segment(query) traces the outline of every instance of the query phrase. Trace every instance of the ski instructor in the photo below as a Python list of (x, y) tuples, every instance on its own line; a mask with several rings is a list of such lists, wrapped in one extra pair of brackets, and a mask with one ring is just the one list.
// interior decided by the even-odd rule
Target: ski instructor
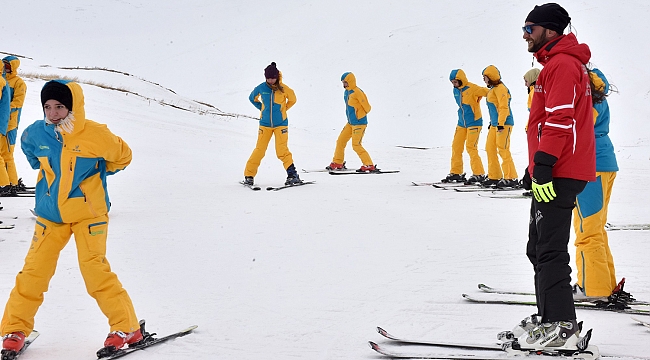
[(579, 44), (574, 33), (562, 34), (571, 21), (567, 11), (555, 2), (534, 7), (525, 20), (523, 38), (527, 43), (528, 49), (543, 67), (534, 88), (535, 94), (531, 105), (527, 135), (529, 162), (524, 178), (524, 186), (533, 192), (530, 214), (527, 255), (533, 265), (538, 313), (522, 321), (519, 327), (526, 331), (519, 331), (526, 338), (519, 341), (522, 345), (542, 350), (577, 349), (579, 332), (572, 292), (570, 259), (568, 245), (571, 229), (571, 218), (577, 195), (584, 189), (588, 181), (595, 181), (595, 157), (594, 132), (590, 78), (586, 66), (591, 56), (589, 47), (585, 44)]
[(10, 358), (22, 349), (26, 337), (34, 330), (34, 319), (55, 272), (59, 255), (74, 233), (80, 270), (88, 293), (93, 297), (108, 320), (110, 331), (102, 349), (110, 352), (143, 339), (131, 299), (111, 268), (106, 257), (106, 245), (110, 204), (107, 190), (106, 177), (126, 168), (132, 160), (131, 148), (120, 138), (114, 134), (104, 125), (85, 118), (83, 91), (77, 83), (61, 80), (52, 80), (45, 84), (40, 94), (45, 118), (35, 122), (24, 130), (21, 140), (21, 147), (33, 169), (39, 170), (37, 183), (35, 211), (37, 216), (33, 238), (22, 269), (16, 277), (16, 282), (5, 308), (0, 328), (3, 338), (2, 355)]

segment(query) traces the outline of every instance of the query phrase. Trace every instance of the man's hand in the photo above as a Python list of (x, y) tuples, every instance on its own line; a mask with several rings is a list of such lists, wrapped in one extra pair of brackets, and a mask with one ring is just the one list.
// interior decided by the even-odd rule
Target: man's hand
[(549, 202), (553, 200), (556, 196), (556, 194), (553, 185), (552, 166), (545, 165), (536, 163), (533, 170), (532, 185), (532, 190), (536, 200), (539, 202)]
[(536, 200), (539, 202), (549, 202), (553, 200), (556, 196), (552, 181), (541, 185), (538, 185), (533, 178), (532, 190)]

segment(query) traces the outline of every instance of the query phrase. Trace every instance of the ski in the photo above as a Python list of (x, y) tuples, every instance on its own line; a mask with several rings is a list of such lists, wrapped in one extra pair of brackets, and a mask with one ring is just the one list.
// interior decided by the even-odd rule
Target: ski
[(422, 340), (418, 340), (406, 339), (395, 336), (389, 333), (381, 327), (377, 327), (376, 329), (379, 334), (388, 339), (402, 344), (431, 346), (456, 348), (472, 350), (502, 350), (502, 346), (496, 343), (491, 345), (466, 344), (447, 342), (443, 342)]
[(0, 225), (0, 229), (14, 229), (15, 225), (13, 224), (9, 225)]
[(629, 230), (650, 230), (650, 224), (616, 224), (606, 223), (605, 228), (608, 231)]
[[(395, 359), (425, 359), (448, 360), (465, 360), (469, 359), (476, 360), (491, 360), (516, 359), (544, 359), (548, 357), (571, 360), (586, 360), (605, 359), (609, 358), (616, 359), (621, 359), (617, 356), (601, 356), (597, 347), (592, 345), (583, 350), (577, 350), (573, 353), (558, 351), (518, 350), (513, 349), (506, 347), (506, 349), (493, 349), (462, 351), (466, 354), (451, 354), (442, 352), (438, 353), (424, 352), (406, 352), (400, 348), (394, 349), (390, 349), (374, 342), (369, 341), (369, 346), (378, 353), (387, 357)], [(459, 350), (466, 349), (465, 345), (456, 348)]]
[(464, 182), (447, 182), (449, 183), (443, 182), (413, 182), (411, 183), (415, 186), (432, 186), (436, 188), (444, 189), (448, 189), (458, 187), (466, 187), (478, 186), (474, 184), (466, 185), (465, 186)]
[(650, 328), (650, 320), (643, 320), (639, 318), (634, 317), (630, 317), (633, 318), (631, 319), (644, 326)]
[(498, 192), (500, 193), (498, 193), (493, 191), (492, 193), (488, 194), (480, 192), (478, 194), (479, 196), (488, 198), (505, 199), (526, 199), (530, 200), (532, 197), (531, 195), (527, 195), (526, 196), (527, 192), (519, 194), (505, 193)]
[(400, 145), (396, 145), (396, 147), (407, 149), (425, 150), (433, 149), (430, 147), (426, 147), (410, 146)]
[(288, 188), (301, 186), (315, 183), (315, 181), (304, 181), (302, 182), (297, 184), (280, 186), (281, 187), (267, 187), (266, 190), (269, 191), (277, 191)]
[[(616, 312), (641, 315), (650, 315), (650, 309), (645, 309), (638, 307), (631, 307), (636, 305), (625, 306), (620, 304), (610, 304), (613, 306), (607, 306), (607, 303), (581, 302), (574, 302), (576, 309), (582, 309), (606, 311)], [(507, 298), (498, 293), (499, 297), (487, 297), (476, 295), (462, 294), (462, 297), (471, 302), (487, 304), (518, 305), (523, 305), (536, 306), (536, 300), (533, 298), (529, 300), (523, 299)], [(521, 297), (524, 295), (516, 295)], [(645, 304), (640, 306), (645, 307)]]
[[(133, 344), (126, 348), (111, 352), (106, 351), (105, 348), (99, 350), (97, 354), (97, 360), (110, 360), (120, 358), (139, 350), (142, 350), (151, 346), (159, 344), (175, 338), (181, 337), (189, 334), (198, 327), (196, 324), (178, 332), (159, 338), (155, 338), (156, 333), (148, 333), (144, 332), (144, 338), (140, 343)], [(141, 320), (141, 327), (144, 328), (144, 322)]]
[(33, 330), (30, 334), (25, 340), (23, 347), (17, 352), (12, 351), (4, 350), (1, 351), (1, 359), (4, 360), (14, 360), (18, 358), (35, 340), (40, 335), (38, 331)]
[(35, 193), (33, 192), (19, 192), (15, 193), (6, 195), (1, 195), (0, 198), (3, 197), (35, 197)]
[[(478, 284), (478, 288), (482, 291), (488, 293), (500, 294), (509, 295), (518, 295), (535, 296), (534, 292), (518, 291), (511, 291), (513, 290), (495, 288), (484, 284)], [(644, 301), (640, 301), (633, 298), (622, 299), (627, 305), (650, 305), (650, 302)], [(622, 289), (625, 283), (625, 277), (619, 283), (618, 287), (615, 291)], [(582, 302), (599, 304), (596, 302), (585, 300), (576, 300), (575, 302), (579, 303)], [(625, 294), (629, 296), (629, 292)]]
[(465, 188), (454, 188), (455, 191), (462, 192), (490, 192), (494, 193), (497, 192), (516, 191), (520, 191), (523, 189), (521, 188), (499, 188), (487, 187), (477, 186), (479, 187)]
[(258, 191), (262, 188), (256, 185), (245, 184), (243, 181), (240, 181), (239, 183), (250, 189), (254, 191)]
[(354, 169), (346, 169), (348, 168), (340, 169), (334, 169), (332, 170), (325, 168), (321, 169), (314, 169), (310, 170), (306, 169), (302, 169), (300, 170), (304, 173), (323, 172), (344, 172), (349, 171)]
[(341, 175), (362, 174), (381, 174), (394, 173), (398, 173), (401, 171), (397, 170), (378, 170), (367, 172), (362, 172), (352, 169), (347, 169), (349, 170), (341, 171), (329, 171), (330, 176), (331, 175)]

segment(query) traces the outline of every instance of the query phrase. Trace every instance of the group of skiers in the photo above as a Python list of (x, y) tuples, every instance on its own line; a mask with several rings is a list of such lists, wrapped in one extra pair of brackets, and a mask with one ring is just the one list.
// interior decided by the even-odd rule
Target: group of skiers
[(16, 143), (21, 114), (26, 92), (26, 85), (22, 78), (18, 75), (18, 69), (20, 65), (20, 61), (18, 57), (14, 56), (7, 56), (2, 59), (2, 76), (0, 79), (0, 190), (0, 196), (14, 196), (17, 191), (23, 191), (27, 188), (18, 176), (14, 159), (14, 148)]
[[(251, 93), (249, 97), (250, 102), (261, 112), (259, 124), (258, 139), (254, 150), (245, 166), (243, 184), (251, 186), (254, 184), (254, 177), (268, 146), (271, 137), (275, 136), (276, 155), (282, 162), (287, 173), (286, 185), (295, 185), (302, 182), (293, 163), (292, 155), (287, 146), (288, 136), (288, 121), (287, 112), (296, 102), (296, 97), (293, 90), (283, 83), (282, 74), (277, 68), (277, 63), (273, 62), (264, 69), (265, 81), (256, 87)], [(347, 121), (337, 140), (333, 160), (325, 169), (332, 170), (340, 170), (345, 169), (344, 153), (348, 142), (352, 139), (352, 147), (362, 161), (362, 165), (358, 171), (363, 172), (374, 172), (378, 171), (369, 154), (362, 145), (362, 140), (368, 123), (367, 116), (371, 109), (366, 94), (357, 86), (355, 74), (347, 72), (342, 75), (341, 80), (344, 90), (345, 110)]]
[[(543, 68), (530, 70), (524, 77), (530, 92), (527, 134), (529, 162), (520, 184), (533, 193), (526, 254), (533, 265), (538, 312), (519, 322), (512, 332), (525, 349), (576, 350), (581, 330), (576, 319), (574, 298), (591, 299), (610, 296), (616, 285), (614, 266), (604, 227), (611, 190), (618, 168), (609, 136), (609, 112), (606, 97), (611, 87), (601, 70), (587, 68), (591, 55), (588, 45), (579, 43), (573, 33), (563, 34), (571, 19), (565, 9), (554, 2), (535, 7), (526, 17), (522, 38)], [(53, 80), (46, 83), (40, 92), (45, 119), (34, 122), (22, 134), (21, 147), (33, 169), (39, 170), (36, 186), (36, 224), (31, 246), (5, 308), (0, 327), (4, 357), (10, 358), (20, 351), (34, 327), (34, 319), (55, 270), (59, 254), (74, 233), (80, 267), (87, 289), (109, 320), (110, 332), (98, 357), (108, 355), (123, 347), (144, 340), (130, 297), (105, 259), (110, 204), (106, 186), (106, 177), (126, 168), (133, 157), (129, 146), (104, 125), (85, 118), (83, 89), (75, 81)], [(503, 83), (498, 69), (491, 64), (483, 70), (484, 87), (470, 83), (462, 69), (454, 69), (449, 76), (458, 108), (458, 122), (452, 145), (451, 171), (446, 181), (464, 181), (511, 188), (520, 183), (509, 149), (513, 125), (509, 90)], [(288, 111), (296, 102), (295, 92), (284, 83), (275, 62), (264, 69), (265, 80), (251, 92), (249, 99), (261, 112), (258, 140), (244, 170), (244, 183), (251, 186), (271, 137), (275, 137), (276, 153), (287, 172), (286, 185), (301, 183), (288, 147)], [(25, 91), (24, 82), (16, 75), (20, 61), (14, 57), (3, 58), (2, 96), (0, 104), (0, 146), (4, 166), (0, 166), (0, 189), (19, 184), (13, 163), (13, 149)], [(371, 107), (365, 94), (358, 88), (354, 74), (347, 72), (341, 76), (347, 121), (337, 140), (334, 155), (328, 169), (335, 170), (345, 168), (344, 150), (349, 140), (364, 165), (357, 171), (370, 172), (377, 171), (369, 154), (361, 145)], [(483, 124), (479, 100), (485, 96), (490, 115), (487, 140), (488, 170), (486, 175), (476, 147)], [(572, 216), (576, 234), (578, 281), (572, 286), (568, 247)], [(473, 176), (463, 179), (462, 148), (468, 148)]]
[[(514, 122), (510, 105), (511, 95), (495, 65), (489, 65), (481, 72), (487, 88), (471, 83), (462, 69), (454, 69), (449, 76), (458, 108), (458, 120), (452, 144), (451, 172), (442, 182), (461, 182), (499, 188), (523, 188), (532, 192), (528, 240), (526, 253), (534, 269), (538, 312), (519, 322), (512, 332), (525, 347), (537, 349), (576, 350), (580, 334), (573, 300), (607, 299), (617, 287), (613, 258), (609, 249), (605, 227), (612, 187), (618, 168), (609, 136), (609, 112), (606, 97), (612, 89), (601, 70), (587, 68), (591, 55), (588, 45), (579, 43), (573, 33), (563, 34), (571, 20), (567, 11), (555, 2), (533, 7), (521, 29), (529, 50), (544, 68), (529, 70), (523, 77), (529, 94), (528, 99), (529, 118), (525, 128), (527, 136), (529, 161), (523, 177), (519, 179), (510, 150), (511, 139)], [(287, 147), (287, 111), (296, 101), (294, 92), (282, 82), (281, 74), (273, 63), (265, 69), (266, 81), (255, 88), (249, 99), (261, 112), (258, 142), (246, 166), (244, 184), (253, 185), (255, 174), (272, 135), (276, 135), (276, 151), (287, 172), (287, 185), (298, 184), (300, 180)], [(344, 169), (344, 149), (350, 139), (363, 165), (358, 171), (378, 171), (361, 143), (367, 124), (366, 116), (371, 108), (364, 93), (357, 86), (353, 73), (344, 73), (341, 80), (345, 89), (344, 97), (348, 121), (337, 140), (334, 157), (327, 170)], [(485, 148), (488, 159), (487, 175), (477, 149), (483, 124), (480, 103), (482, 98), (486, 99), (490, 118)], [(572, 285), (568, 243), (571, 229), (572, 215), (576, 238), (577, 282)], [(466, 179), (463, 170), (463, 147), (469, 152), (472, 175)]]

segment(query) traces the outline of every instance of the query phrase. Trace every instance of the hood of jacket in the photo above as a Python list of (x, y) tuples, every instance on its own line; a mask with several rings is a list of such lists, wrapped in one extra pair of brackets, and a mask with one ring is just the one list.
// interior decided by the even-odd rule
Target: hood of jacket
[(345, 88), (348, 89), (353, 89), (357, 87), (355, 75), (351, 72), (347, 72), (343, 74), (341, 78), (341, 81), (345, 81), (348, 83), (348, 87)]
[(602, 90), (606, 95), (609, 91), (610, 86), (608, 81), (605, 76), (599, 69), (595, 68), (589, 72), (589, 73), (592, 80), (596, 88), (597, 89)]
[(484, 69), (482, 73), (482, 75), (487, 76), (490, 80), (495, 81), (495, 82), (500, 80), (501, 78), (499, 70), (494, 65), (490, 65)]
[(458, 80), (461, 82), (461, 86), (465, 86), (469, 83), (466, 76), (465, 72), (461, 69), (456, 69), (451, 71), (449, 79), (450, 81), (454, 80)]
[(20, 65), (20, 59), (14, 56), (8, 56), (4, 58), (3, 57), (3, 62), (5, 62), (9, 63), (11, 69), (11, 73), (6, 73), (7, 80), (8, 79), (10, 79), (16, 76), (17, 76), (17, 71)]
[(579, 60), (583, 64), (587, 64), (592, 56), (588, 45), (584, 44), (578, 43), (577, 39), (573, 33), (568, 33), (570, 34), (560, 36), (559, 38), (552, 41), (547, 44), (534, 54), (535, 57), (540, 64), (544, 65), (554, 56), (558, 54), (565, 54), (573, 57)]

